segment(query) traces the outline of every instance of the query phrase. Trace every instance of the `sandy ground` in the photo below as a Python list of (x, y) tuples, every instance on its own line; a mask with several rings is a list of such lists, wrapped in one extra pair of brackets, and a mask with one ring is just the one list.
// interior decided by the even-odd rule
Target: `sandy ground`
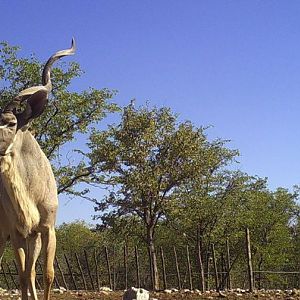
[[(289, 300), (300, 299), (300, 292), (291, 291), (287, 292), (283, 291), (273, 291), (264, 292), (260, 292), (252, 293), (226, 292), (217, 293), (215, 292), (209, 292), (201, 294), (197, 293), (187, 293), (181, 292), (173, 293), (169, 294), (164, 292), (158, 293), (150, 293), (150, 299), (165, 300), (187, 299), (188, 300), (215, 299), (219, 299), (223, 298), (228, 299), (263, 299), (261, 300), (268, 299), (274, 300), (279, 299), (285, 299)], [(53, 300), (122, 300), (123, 291), (117, 292), (92, 292), (81, 291), (77, 292), (67, 292), (60, 294), (52, 293), (51, 298)], [(5, 295), (0, 295), (0, 300), (5, 300), (9, 299), (14, 300), (20, 300), (20, 294), (12, 294), (10, 293)], [(42, 299), (42, 294), (39, 294), (39, 299)]]

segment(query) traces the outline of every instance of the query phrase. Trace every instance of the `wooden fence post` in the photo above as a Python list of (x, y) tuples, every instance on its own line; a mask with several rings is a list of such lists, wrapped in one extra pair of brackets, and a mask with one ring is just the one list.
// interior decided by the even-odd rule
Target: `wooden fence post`
[(176, 271), (177, 277), (178, 287), (180, 291), (182, 287), (181, 284), (180, 272), (179, 267), (177, 254), (175, 246), (173, 248), (175, 261)]
[(219, 283), (219, 289), (224, 290), (225, 288), (225, 279), (227, 275), (227, 273), (225, 271), (225, 260), (223, 252), (221, 252), (220, 264), (221, 264), (220, 268)]
[(162, 265), (163, 277), (163, 282), (164, 290), (167, 289), (167, 285), (166, 272), (165, 263), (164, 254), (162, 246), (160, 247), (161, 261)]
[(88, 273), (92, 287), (93, 290), (95, 290), (95, 288), (92, 276), (90, 267), (88, 259), (87, 251), (84, 249), (84, 254), (87, 268), (88, 272)]
[(204, 272), (202, 260), (201, 249), (201, 242), (199, 237), (198, 242), (198, 260), (199, 266), (200, 282), (200, 287), (202, 292), (205, 292), (205, 287)]
[(100, 291), (100, 282), (99, 277), (98, 266), (97, 255), (97, 251), (98, 250), (94, 249), (94, 261), (95, 267), (96, 277), (97, 289), (99, 293)]
[(229, 244), (229, 240), (227, 237), (226, 242), (226, 264), (227, 268), (226, 266), (227, 276), (227, 289), (230, 290), (232, 289), (231, 278), (231, 272), (230, 274), (231, 268), (230, 251)]
[(124, 264), (125, 286), (125, 290), (129, 289), (128, 288), (128, 252), (127, 245), (125, 244), (123, 249), (124, 259)]
[(245, 232), (246, 234), (246, 249), (247, 253), (248, 271), (249, 289), (250, 292), (253, 292), (254, 290), (254, 281), (253, 272), (252, 261), (251, 248), (250, 235), (249, 228), (246, 228)]
[[(37, 270), (36, 272), (36, 284), (39, 290), (42, 290), (42, 287), (39, 280), (38, 281), (38, 276), (39, 274)], [(41, 274), (43, 275), (43, 269), (39, 260), (37, 258), (35, 269), (36, 267), (36, 271), (38, 266), (39, 266)]]
[(217, 267), (216, 258), (214, 245), (212, 242), (211, 247), (213, 262), (214, 271), (215, 283), (215, 287), (218, 292), (219, 290), (219, 285), (218, 274)]
[(78, 289), (75, 278), (73, 273), (68, 259), (66, 254), (64, 254), (64, 256), (69, 272), (70, 275), (74, 286), (75, 290), (79, 290)]
[(77, 265), (79, 269), (82, 279), (84, 285), (84, 289), (87, 290), (87, 286), (85, 277), (83, 271), (82, 266), (81, 266), (79, 258), (76, 252), (75, 251), (75, 256), (77, 263)]
[(5, 282), (7, 286), (7, 288), (9, 291), (10, 287), (6, 274), (3, 263), (1, 263), (1, 267), (2, 273), (4, 277)]
[(105, 248), (105, 253), (107, 268), (109, 280), (109, 285), (111, 290), (113, 289), (111, 275), (111, 271), (109, 257), (108, 250), (106, 246)]
[[(7, 262), (7, 265), (8, 271), (14, 284), (16, 288), (17, 289), (18, 289), (18, 285), (15, 280), (12, 272), (11, 271), (10, 266)], [(16, 274), (18, 274), (18, 270), (17, 265), (15, 260), (13, 260), (14, 267), (16, 271)]]
[(186, 250), (187, 260), (188, 272), (189, 280), (189, 284), (190, 290), (194, 290), (193, 289), (192, 274), (190, 260), (189, 252), (189, 248), (187, 244), (186, 246)]
[(138, 288), (140, 288), (141, 284), (140, 279), (139, 261), (138, 249), (136, 245), (135, 248), (135, 254), (136, 270), (136, 283)]
[(113, 247), (113, 253), (112, 268), (112, 278), (113, 286), (113, 290), (116, 290), (116, 250), (114, 244)]
[(152, 257), (150, 247), (147, 247), (149, 260), (150, 277), (151, 283), (151, 289), (154, 290), (155, 290), (154, 277), (153, 270)]
[(57, 257), (55, 255), (55, 261), (58, 269), (61, 275), (63, 282), (64, 286), (68, 291), (69, 289), (67, 283), (65, 279), (64, 274), (61, 268)]
[(58, 288), (59, 290), (60, 286), (57, 276), (55, 274), (54, 279), (57, 289)]
[(209, 290), (210, 288), (210, 264), (211, 258), (209, 250), (207, 250), (206, 255), (206, 268), (207, 272), (206, 279), (206, 290)]

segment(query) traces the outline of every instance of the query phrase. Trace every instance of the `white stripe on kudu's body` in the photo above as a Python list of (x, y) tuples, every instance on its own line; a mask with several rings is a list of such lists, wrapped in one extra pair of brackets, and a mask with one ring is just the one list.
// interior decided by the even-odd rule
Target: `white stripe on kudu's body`
[[(56, 246), (55, 227), (56, 212), (58, 204), (56, 183), (50, 164), (48, 160), (35, 139), (27, 129), (31, 120), (42, 114), (47, 103), (47, 97), (51, 89), (50, 71), (53, 63), (61, 57), (74, 54), (75, 50), (74, 39), (71, 48), (57, 52), (48, 60), (44, 68), (42, 79), (43, 86), (35, 86), (22, 91), (0, 112), (0, 260), (2, 257), (6, 242), (10, 237), (17, 263), (22, 295), (22, 300), (28, 300), (28, 288), (33, 300), (37, 300), (35, 285), (35, 264), (42, 248), (44, 259), (44, 300), (50, 300), (50, 291), (54, 276), (53, 264)], [(22, 101), (26, 101), (26, 107), (22, 113), (15, 113)]]

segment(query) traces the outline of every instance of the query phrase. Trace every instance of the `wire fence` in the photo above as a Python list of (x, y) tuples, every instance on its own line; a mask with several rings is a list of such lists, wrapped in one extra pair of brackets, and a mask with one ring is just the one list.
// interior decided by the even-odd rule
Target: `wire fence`
[[(166, 249), (160, 248), (157, 254), (159, 281), (160, 289), (175, 288), (179, 289), (220, 290), (237, 288), (250, 289), (300, 289), (300, 271), (253, 270), (251, 252), (245, 251), (244, 259), (237, 263), (237, 257), (231, 258), (227, 242), (226, 255), (220, 254), (216, 255), (214, 245), (211, 245), (209, 254), (201, 249), (200, 244), (196, 246), (174, 247)], [(54, 261), (55, 273), (54, 286), (58, 288), (63, 287), (68, 290), (84, 290), (99, 291), (104, 285), (112, 290), (124, 290), (131, 286), (142, 287), (150, 290), (154, 290), (153, 279), (153, 271), (151, 267), (151, 259), (147, 248), (137, 246), (129, 248), (125, 246), (117, 249), (115, 247), (85, 250), (80, 253), (59, 253)], [(1, 288), (18, 289), (18, 276), (16, 262), (3, 260), (1, 264), (0, 281)], [(43, 289), (43, 263), (37, 259), (36, 270), (36, 285), (38, 289)], [(245, 248), (251, 249), (249, 235), (246, 239)]]

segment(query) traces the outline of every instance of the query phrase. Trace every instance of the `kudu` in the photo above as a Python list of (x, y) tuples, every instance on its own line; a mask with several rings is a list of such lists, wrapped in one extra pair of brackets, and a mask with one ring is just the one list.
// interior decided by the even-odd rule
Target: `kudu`
[[(28, 129), (30, 121), (42, 114), (47, 103), (47, 99), (52, 87), (50, 75), (52, 64), (61, 57), (75, 54), (75, 43), (72, 39), (72, 48), (65, 50), (59, 51), (49, 58), (44, 68), (42, 76), (42, 85), (29, 88), (22, 91), (9, 103), (1, 110), (0, 117), (0, 257), (2, 257), (6, 241), (10, 238), (17, 262), (22, 300), (28, 300), (28, 287), (33, 300), (38, 300), (35, 285), (35, 264), (41, 250), (44, 257), (44, 299), (49, 300), (51, 287), (54, 277), (54, 269), (53, 265), (56, 247), (55, 224), (57, 206), (58, 206), (56, 182), (49, 161)], [(26, 107), (20, 112), (22, 102)]]

